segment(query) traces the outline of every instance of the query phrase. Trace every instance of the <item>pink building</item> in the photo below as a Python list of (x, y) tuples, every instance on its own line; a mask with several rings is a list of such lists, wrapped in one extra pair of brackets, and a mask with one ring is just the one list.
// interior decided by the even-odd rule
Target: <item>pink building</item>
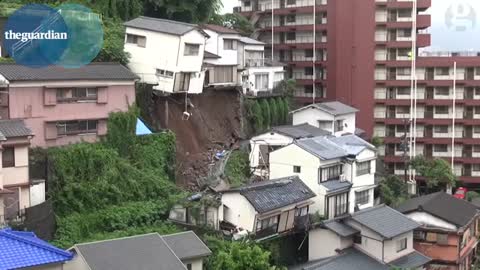
[(110, 112), (125, 111), (135, 102), (135, 82), (137, 78), (133, 73), (120, 64), (108, 63), (96, 63), (75, 69), (67, 69), (59, 67), (31, 68), (14, 64), (0, 64), (0, 119), (23, 119), (27, 125), (33, 132), (32, 146), (47, 147), (65, 145), (82, 141), (93, 142), (106, 133), (107, 129), (107, 119)]

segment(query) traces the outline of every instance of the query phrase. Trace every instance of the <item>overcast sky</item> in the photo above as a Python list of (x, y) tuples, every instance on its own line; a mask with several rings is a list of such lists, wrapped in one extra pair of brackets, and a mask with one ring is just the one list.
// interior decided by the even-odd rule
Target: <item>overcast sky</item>
[[(432, 0), (432, 7), (428, 10), (432, 15), (432, 27), (428, 30), (432, 35), (432, 45), (431, 50), (462, 51), (471, 50), (480, 51), (480, 0)], [(238, 0), (222, 0), (224, 7), (222, 12), (227, 13), (232, 12), (234, 6), (240, 5)]]

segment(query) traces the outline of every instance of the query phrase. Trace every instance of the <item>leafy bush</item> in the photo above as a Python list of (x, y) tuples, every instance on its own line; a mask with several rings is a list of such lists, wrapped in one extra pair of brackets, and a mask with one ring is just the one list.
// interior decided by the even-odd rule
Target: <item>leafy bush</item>
[(262, 114), (264, 121), (264, 129), (269, 129), (271, 126), (271, 113), (269, 103), (267, 100), (268, 99), (263, 99), (260, 101), (261, 111), (262, 109)]
[(231, 153), (230, 157), (226, 165), (225, 170), (225, 174), (229, 182), (231, 187), (237, 187), (242, 185), (248, 182), (250, 175), (250, 171), (249, 154), (245, 151), (238, 150)]

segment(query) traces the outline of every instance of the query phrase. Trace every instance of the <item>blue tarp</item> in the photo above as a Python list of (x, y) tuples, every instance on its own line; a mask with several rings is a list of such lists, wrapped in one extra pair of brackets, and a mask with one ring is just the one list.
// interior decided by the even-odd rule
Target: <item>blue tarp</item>
[(136, 130), (136, 135), (148, 135), (153, 133), (145, 124), (141, 119), (137, 119)]

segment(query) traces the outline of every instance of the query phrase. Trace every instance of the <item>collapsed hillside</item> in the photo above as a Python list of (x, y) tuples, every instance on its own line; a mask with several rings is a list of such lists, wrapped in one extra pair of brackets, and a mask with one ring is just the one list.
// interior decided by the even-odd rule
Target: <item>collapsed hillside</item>
[[(209, 90), (205, 89), (202, 95), (189, 95), (188, 100), (193, 106), (189, 108), (190, 118), (184, 121), (182, 117), (185, 110), (185, 95), (173, 95), (166, 97), (158, 97), (155, 101), (155, 106), (153, 111), (155, 120), (159, 121), (159, 126), (172, 130), (176, 135), (176, 145), (177, 149), (176, 158), (177, 165), (176, 178), (177, 184), (191, 190), (198, 190), (198, 180), (206, 177), (215, 162), (215, 154), (223, 150), (231, 149), (242, 137), (242, 111), (241, 94), (236, 90)], [(168, 118), (166, 116), (168, 110)]]

